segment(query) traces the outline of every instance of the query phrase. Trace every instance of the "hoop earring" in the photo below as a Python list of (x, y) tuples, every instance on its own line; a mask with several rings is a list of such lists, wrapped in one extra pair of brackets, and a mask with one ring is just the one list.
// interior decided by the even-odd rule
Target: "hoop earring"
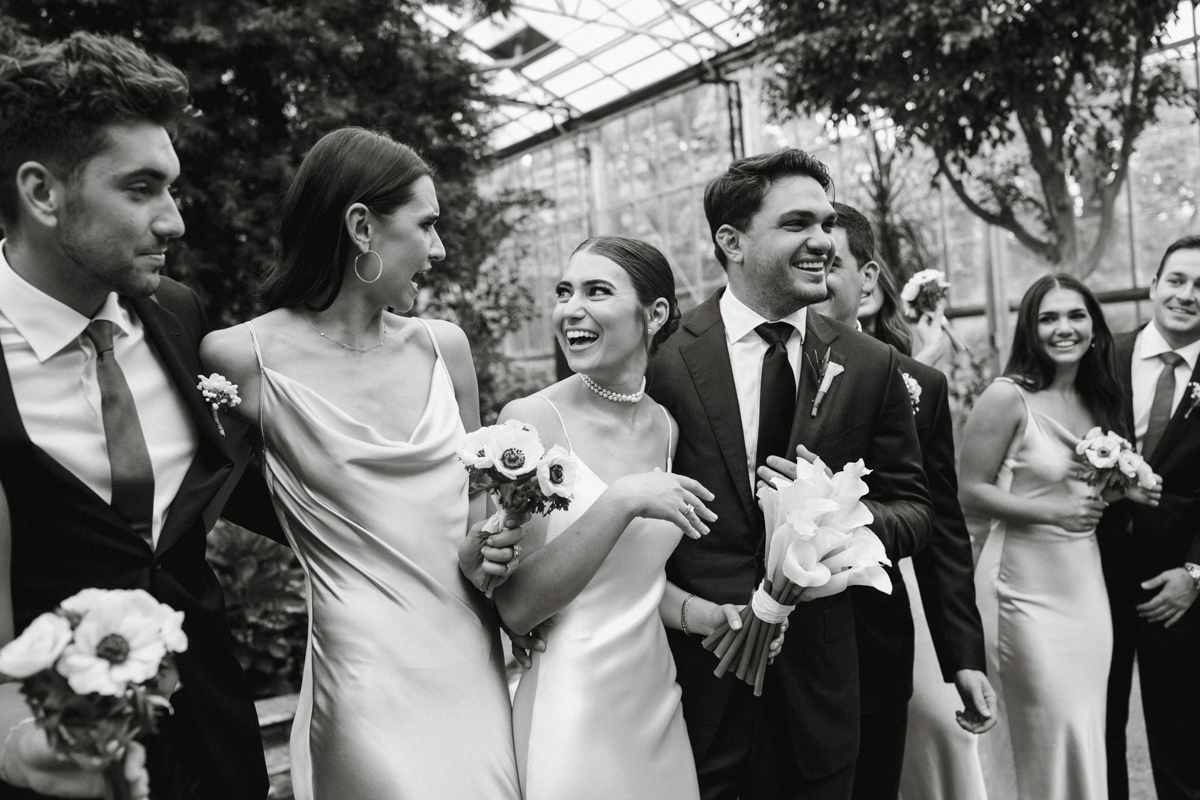
[[(356, 257), (354, 264), (354, 271), (359, 280), (367, 284), (375, 283), (382, 275), (383, 269), (382, 260), (378, 253), (369, 249)], [(370, 280), (365, 279), (359, 271), (359, 260), (366, 255), (374, 255), (379, 262), (379, 271), (375, 278)]]

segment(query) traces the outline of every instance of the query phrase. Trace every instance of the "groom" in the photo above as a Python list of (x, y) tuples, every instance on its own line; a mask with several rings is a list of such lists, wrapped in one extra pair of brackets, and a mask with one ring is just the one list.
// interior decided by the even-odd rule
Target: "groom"
[[(223, 508), (228, 519), (282, 540), (263, 481), (254, 470), (245, 470), (249, 456), (244, 427), (224, 414), (222, 433), (195, 385), (201, 368), (196, 349), (208, 326), (200, 302), (192, 291), (160, 275), (169, 243), (185, 231), (170, 188), (180, 169), (169, 135), (188, 100), (184, 74), (123, 39), (77, 34), (61, 42), (28, 48), (0, 62), (0, 222), (6, 236), (0, 245), (0, 481), (12, 511), (11, 596), (16, 632), (81, 588), (143, 589), (183, 613), (189, 648), (176, 659), (181, 683), (170, 699), (174, 710), (146, 743), (153, 798), (261, 800), (269, 790), (262, 745), (250, 691), (232, 650), (221, 590), (204, 557), (206, 534)], [(55, 758), (12, 683), (0, 687), (0, 797), (98, 796), (98, 777)]]
[[(824, 165), (800, 149), (785, 150), (738, 160), (706, 187), (704, 204), (718, 259), (727, 272), (728, 285), (683, 317), (680, 330), (665, 343), (652, 364), (650, 393), (673, 413), (681, 428), (674, 470), (699, 480), (717, 496), (710, 507), (720, 516), (704, 539), (681, 543), (667, 566), (668, 578), (686, 590), (718, 603), (746, 603), (764, 576), (765, 531), (754, 491), (757, 471), (770, 455), (793, 458), (801, 445), (835, 470), (860, 457), (872, 471), (866, 502), (876, 519), (872, 526), (891, 555), (917, 551), (930, 536), (931, 513), (910, 401), (893, 350), (869, 337), (806, 310), (826, 297), (825, 270), (833, 248), (831, 232), (837, 218), (826, 194), (833, 184)], [(783, 650), (767, 674), (762, 698), (734, 676), (714, 677), (717, 660), (695, 637), (668, 630), (704, 800), (849, 799), (859, 738), (858, 668), (852, 602), (846, 593), (801, 604), (793, 611)], [(831, 363), (844, 369), (817, 394)]]
[(1098, 533), (1113, 619), (1114, 641), (1108, 691), (1107, 737), (1110, 799), (1127, 800), (1129, 793), (1125, 735), (1135, 653), (1139, 672), (1152, 772), (1159, 800), (1193, 800), (1200, 797), (1200, 602), (1200, 416), (1200, 378), (1200, 236), (1187, 236), (1169, 245), (1149, 289), (1154, 319), (1142, 329), (1115, 337), (1119, 373), (1126, 397), (1127, 425), (1144, 457), (1163, 480), (1161, 502), (1155, 507), (1120, 501), (1105, 512)]

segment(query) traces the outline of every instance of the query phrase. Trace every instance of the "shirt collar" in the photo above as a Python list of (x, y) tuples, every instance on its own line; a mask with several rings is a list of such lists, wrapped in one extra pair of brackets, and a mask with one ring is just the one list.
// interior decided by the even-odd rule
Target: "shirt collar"
[[(1138, 357), (1144, 360), (1154, 359), (1164, 353), (1174, 350), (1160, 332), (1155, 322), (1151, 321), (1143, 330), (1138, 340)], [(1184, 359), (1189, 369), (1194, 371), (1200, 354), (1200, 339), (1174, 351)]]
[[(755, 332), (755, 328), (764, 323), (776, 321), (766, 319), (757, 312), (751, 309), (735, 296), (732, 290), (728, 286), (718, 302), (728, 342), (732, 344)], [(807, 307), (802, 307), (777, 321), (789, 323), (796, 331), (802, 344), (806, 325)]]
[[(60, 301), (43, 292), (19, 276), (8, 263), (3, 250), (4, 240), (0, 240), (0, 314), (4, 315), (30, 346), (39, 362), (44, 362), (78, 339), (84, 332), (91, 320)], [(126, 336), (131, 331), (131, 320), (127, 311), (120, 305), (118, 294), (111, 292), (94, 318), (111, 320)]]

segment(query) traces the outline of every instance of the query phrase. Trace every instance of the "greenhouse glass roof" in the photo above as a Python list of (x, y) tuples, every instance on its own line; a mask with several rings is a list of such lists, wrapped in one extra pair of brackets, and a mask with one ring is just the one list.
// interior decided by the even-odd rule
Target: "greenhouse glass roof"
[(457, 14), (439, 6), (425, 6), (425, 13), (432, 26), (446, 34), (461, 33), (466, 43), (465, 53), (491, 78), (491, 91), (500, 98), (492, 147), (502, 150), (633, 93), (752, 40), (756, 33), (746, 16), (747, 0), (514, 0), (511, 13), (483, 18)]

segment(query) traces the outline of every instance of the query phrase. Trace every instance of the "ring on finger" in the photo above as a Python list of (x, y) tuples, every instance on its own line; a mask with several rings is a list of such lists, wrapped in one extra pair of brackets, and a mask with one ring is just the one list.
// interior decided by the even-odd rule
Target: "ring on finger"
[(689, 503), (685, 507), (683, 512), (684, 516), (689, 516), (694, 514), (695, 510), (694, 506)]
[(513, 569), (515, 559), (512, 559), (505, 563), (505, 570), (506, 568), (505, 576), (510, 575)]
[(514, 544), (512, 550), (513, 548), (513, 555), (511, 560), (515, 560), (519, 559), (521, 550), (520, 544)]

